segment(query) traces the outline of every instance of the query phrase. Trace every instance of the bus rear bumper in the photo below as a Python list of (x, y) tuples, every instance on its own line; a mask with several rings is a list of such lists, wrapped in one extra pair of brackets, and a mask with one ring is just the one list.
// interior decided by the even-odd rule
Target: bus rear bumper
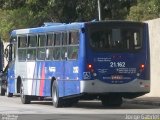
[(80, 83), (80, 92), (83, 93), (89, 93), (93, 94), (100, 93), (127, 93), (125, 92), (130, 93), (146, 93), (150, 92), (150, 80), (146, 80), (136, 79), (128, 83), (120, 84), (111, 84), (103, 82), (99, 80), (81, 80)]

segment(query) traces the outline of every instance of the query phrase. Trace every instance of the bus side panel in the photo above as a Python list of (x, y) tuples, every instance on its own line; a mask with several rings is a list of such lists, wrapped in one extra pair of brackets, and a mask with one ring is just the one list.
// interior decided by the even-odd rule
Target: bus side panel
[[(34, 61), (32, 62), (20, 61), (22, 62), (15, 62), (15, 70), (16, 78), (20, 77), (22, 81), (21, 81), (23, 85), (24, 89), (24, 94), (27, 95), (34, 95), (32, 90), (32, 86), (34, 82), (33, 77), (34, 79), (33, 75), (34, 77), (35, 66), (36, 66)], [(17, 85), (17, 81), (15, 84), (15, 88), (18, 88), (16, 87)]]
[(78, 56), (78, 60), (76, 61), (69, 61), (69, 60), (67, 61), (65, 66), (66, 70), (64, 71), (66, 71), (65, 76), (66, 77), (65, 80), (65, 96), (71, 95), (80, 94), (80, 82), (83, 78), (83, 72), (85, 68), (85, 61), (86, 55), (85, 44), (86, 46), (85, 41), (86, 43), (85, 39), (85, 35), (84, 32), (80, 31), (79, 49)]
[(82, 80), (83, 80), (83, 74), (85, 70), (86, 72), (86, 42), (88, 41), (85, 41), (86, 37), (84, 33), (81, 33), (80, 35), (80, 39), (79, 52), (79, 79)]
[(58, 87), (59, 92), (59, 96), (63, 96), (64, 94), (64, 86), (63, 75), (64, 73), (62, 71), (63, 68), (64, 70), (63, 63), (59, 61), (46, 61), (45, 64), (45, 79), (44, 88), (44, 92), (43, 90), (44, 94), (42, 95), (47, 96), (51, 96), (51, 82), (52, 78), (54, 78), (58, 81), (58, 85), (59, 89)]
[[(51, 96), (51, 82), (52, 78), (55, 78), (58, 82), (59, 96), (63, 96), (64, 94), (64, 79), (63, 81), (64, 72), (62, 72), (64, 68), (63, 63), (60, 61), (47, 61), (45, 62), (44, 63), (43, 61), (44, 67), (44, 71), (40, 71), (43, 72), (44, 72), (44, 84), (41, 79), (41, 84), (43, 84), (39, 87), (43, 87), (43, 92), (42, 92), (43, 94), (39, 96)], [(41, 62), (38, 63), (43, 63)]]
[(64, 76), (65, 82), (65, 96), (79, 94), (80, 92), (79, 84), (80, 86), (79, 77), (78, 75), (79, 73), (78, 61), (76, 60), (68, 60), (70, 61), (65, 61), (65, 78)]
[(144, 27), (144, 35), (146, 39), (145, 38), (146, 44), (146, 49), (145, 47), (146, 51), (146, 60), (147, 58), (146, 63), (147, 61), (146, 66), (147, 70), (146, 68), (144, 72), (145, 74), (144, 79), (146, 80), (150, 80), (150, 51), (149, 40), (149, 36), (148, 25), (147, 23)]

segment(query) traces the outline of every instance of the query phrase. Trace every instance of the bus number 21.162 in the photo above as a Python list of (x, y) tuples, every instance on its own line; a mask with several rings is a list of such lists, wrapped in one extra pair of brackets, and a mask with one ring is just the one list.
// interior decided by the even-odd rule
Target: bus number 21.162
[(125, 67), (126, 63), (125, 65), (125, 62), (110, 62), (110, 67), (113, 67), (111, 68), (116, 67)]

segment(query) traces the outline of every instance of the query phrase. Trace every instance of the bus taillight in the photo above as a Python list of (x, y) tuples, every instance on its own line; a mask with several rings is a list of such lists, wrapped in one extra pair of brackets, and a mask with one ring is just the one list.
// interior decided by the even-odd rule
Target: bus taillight
[(90, 72), (94, 72), (93, 65), (92, 64), (89, 64), (88, 63), (87, 68)]
[(143, 71), (145, 67), (145, 65), (144, 64), (140, 64), (140, 70)]

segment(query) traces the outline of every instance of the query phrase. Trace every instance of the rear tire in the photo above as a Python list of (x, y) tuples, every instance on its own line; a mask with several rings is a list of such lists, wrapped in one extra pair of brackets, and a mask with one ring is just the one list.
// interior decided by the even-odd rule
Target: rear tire
[(24, 104), (30, 104), (31, 100), (30, 99), (31, 97), (27, 95), (24, 95), (24, 91), (23, 84), (21, 84), (20, 92), (21, 96), (21, 102)]
[(58, 87), (56, 81), (57, 80), (55, 80), (52, 85), (52, 98), (53, 106), (57, 108), (62, 107), (62, 101), (60, 97), (59, 96)]

